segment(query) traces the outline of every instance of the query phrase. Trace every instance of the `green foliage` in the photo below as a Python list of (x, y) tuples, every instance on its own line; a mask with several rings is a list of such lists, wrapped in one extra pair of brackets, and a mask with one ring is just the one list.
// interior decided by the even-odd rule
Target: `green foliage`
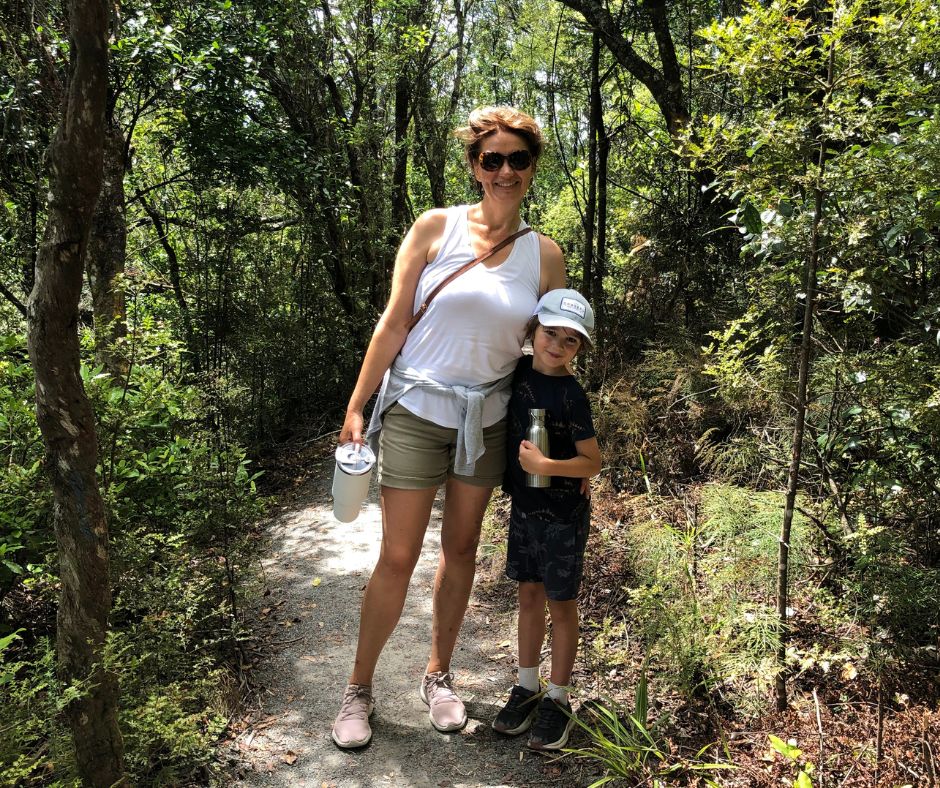
[[(147, 776), (147, 784), (157, 786), (177, 785), (198, 774), (205, 778), (205, 769), (213, 764), (215, 754), (214, 745), (227, 723), (227, 717), (219, 706), (218, 683), (225, 681), (225, 672), (209, 670), (195, 679), (167, 684), (152, 684), (149, 689), (150, 694), (144, 697), (134, 696), (138, 703), (121, 708), (120, 723), (127, 751), (126, 768), (133, 774)], [(122, 678), (122, 686), (128, 677), (126, 673)]]
[[(617, 488), (621, 490), (667, 492), (700, 472), (702, 459), (699, 455), (717, 421), (725, 431), (730, 414), (715, 407), (714, 384), (703, 372), (697, 348), (691, 346), (688, 336), (672, 336), (669, 341), (644, 347), (640, 356), (616, 376), (612, 376), (598, 388), (593, 400), (595, 423), (611, 478)], [(705, 440), (696, 440), (705, 434)]]
[[(876, 15), (862, 2), (830, 2), (823, 10), (783, 3), (748, 3), (740, 16), (714, 22), (700, 32), (706, 44), (703, 72), (735, 97), (722, 111), (702, 117), (694, 152), (715, 175), (715, 185), (735, 203), (730, 222), (744, 241), (742, 261), (748, 273), (745, 310), (711, 338), (705, 371), (716, 383), (720, 407), (734, 419), (704, 435), (699, 454), (703, 467), (718, 477), (768, 485), (788, 464), (792, 390), (794, 338), (803, 308), (801, 269), (806, 259), (814, 217), (813, 189), (821, 188), (819, 295), (813, 329), (815, 340), (800, 483), (806, 508), (823, 538), (818, 546), (829, 565), (834, 609), (870, 623), (869, 638), (899, 654), (934, 659), (940, 595), (940, 559), (935, 536), (940, 490), (936, 486), (940, 348), (937, 339), (940, 207), (935, 177), (940, 161), (937, 111), (940, 89), (932, 73), (940, 51), (940, 25), (933, 2), (898, 0), (879, 6)], [(831, 56), (832, 88), (824, 91)], [(820, 147), (826, 152), (823, 169), (817, 164)]]
[[(49, 523), (50, 495), (44, 487), (41, 468), (42, 446), (34, 412), (32, 370), (26, 359), (25, 337), (12, 335), (0, 336), (0, 601), (19, 583), (29, 588), (43, 574), (46, 555), (52, 546), (51, 528)], [(0, 628), (7, 624), (0, 616)]]
[(768, 739), (772, 752), (780, 755), (787, 761), (793, 764), (798, 770), (797, 776), (792, 783), (792, 788), (813, 788), (811, 776), (815, 771), (815, 764), (802, 758), (804, 752), (794, 745), (781, 739), (773, 734), (769, 734)]
[(54, 768), (60, 784), (70, 784), (74, 777), (69, 771), (70, 747), (69, 736), (57, 721), (64, 700), (73, 695), (64, 691), (55, 675), (55, 650), (47, 638), (41, 638), (28, 651), (19, 643), (0, 650), (0, 701), (0, 732), (0, 783), (5, 785), (38, 784), (40, 775), (47, 777)]
[(662, 732), (662, 719), (650, 724), (648, 720), (649, 705), (646, 664), (644, 663), (637, 685), (633, 711), (625, 716), (615, 704), (590, 703), (583, 705), (574, 719), (578, 727), (586, 733), (590, 742), (587, 747), (565, 750), (578, 757), (598, 763), (604, 770), (604, 776), (590, 785), (595, 788), (624, 779), (660, 786), (667, 782), (694, 776), (706, 786), (717, 786), (718, 782), (711, 777), (718, 772), (734, 768), (731, 764), (719, 763), (702, 760), (712, 745), (705, 746), (691, 757), (682, 757), (674, 753)]
[[(783, 499), (779, 493), (757, 493), (744, 488), (714, 485), (703, 488), (701, 501), (682, 524), (675, 524), (676, 512), (651, 510), (651, 520), (634, 524), (630, 532), (635, 577), (628, 589), (631, 619), (642, 635), (654, 660), (663, 667), (662, 675), (684, 695), (718, 691), (746, 714), (760, 711), (774, 673), (774, 653), (779, 643), (779, 629), (774, 602), (777, 545)], [(791, 565), (797, 577), (811, 557), (813, 548), (802, 517), (796, 516), (791, 541)]]
[[(129, 771), (135, 784), (178, 784), (203, 773), (213, 759), (213, 745), (225, 724), (225, 710), (233, 701), (226, 666), (236, 663), (244, 633), (240, 607), (253, 582), (253, 524), (265, 509), (247, 453), (219, 429), (225, 393), (221, 387), (197, 387), (179, 378), (179, 349), (152, 314), (132, 313), (131, 356), (149, 360), (134, 365), (127, 379), (115, 380), (98, 368), (82, 366), (82, 379), (98, 415), (99, 477), (108, 512), (114, 597), (106, 665), (118, 675), (121, 685), (121, 720)], [(48, 559), (49, 519), (44, 480), (33, 457), (42, 448), (28, 399), (31, 383), (21, 365), (5, 361), (0, 389), (11, 437), (0, 445), (8, 457), (0, 487), (5, 517), (19, 528), (1, 531), (0, 549), (24, 566), (6, 590), (18, 600), (21, 616), (41, 615), (40, 601), (54, 599), (56, 568)], [(54, 679), (52, 650), (46, 640), (2, 638), (0, 653), (0, 729), (17, 733), (4, 738), (0, 758), (0, 782), (46, 778), (69, 781), (71, 756), (59, 711), (79, 688), (63, 688)], [(45, 538), (37, 548), (25, 537), (34, 534)], [(5, 607), (15, 628), (18, 615)]]

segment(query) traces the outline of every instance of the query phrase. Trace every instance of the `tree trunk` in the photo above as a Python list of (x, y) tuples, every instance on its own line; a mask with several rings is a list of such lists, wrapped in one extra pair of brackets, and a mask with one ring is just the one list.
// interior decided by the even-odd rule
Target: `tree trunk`
[(126, 233), (124, 178), (125, 170), (125, 139), (120, 127), (112, 121), (108, 126), (105, 138), (103, 180), (86, 252), (86, 269), (92, 294), (96, 359), (114, 378), (127, 374), (128, 362), (121, 342), (127, 335), (125, 298), (123, 277), (126, 260)]
[(79, 774), (85, 786), (126, 785), (123, 770), (123, 744), (117, 723), (118, 682), (101, 664), (110, 608), (107, 523), (95, 473), (97, 451), (94, 416), (80, 377), (78, 305), (83, 279), (83, 261), (101, 183), (108, 68), (108, 5), (102, 0), (70, 0), (70, 79), (59, 125), (50, 148), (50, 172), (48, 218), (37, 259), (35, 284), (29, 301), (28, 344), (36, 381), (37, 418), (46, 451), (45, 463), (54, 495), (53, 516), (60, 566), (61, 587), (57, 620), (57, 652), (60, 675), (66, 683), (82, 682), (83, 693), (66, 706)]
[(598, 0), (559, 0), (562, 4), (580, 13), (599, 35), (618, 63), (647, 87), (660, 109), (670, 134), (678, 140), (691, 118), (683, 93), (680, 68), (668, 23), (665, 0), (647, 0), (641, 5), (645, 10), (655, 37), (660, 61), (659, 69), (642, 57), (626, 37), (620, 25), (607, 7)]
[(451, 126), (463, 96), (463, 80), (467, 57), (466, 24), (466, 8), (461, 0), (453, 0), (452, 18), (455, 29), (454, 64), (450, 94), (440, 114), (435, 109), (438, 97), (431, 92), (440, 89), (432, 82), (431, 67), (432, 50), (430, 42), (425, 52), (419, 74), (413, 89), (414, 115), (414, 130), (417, 146), (416, 152), (426, 171), (432, 200), (435, 207), (446, 207), (446, 166), (450, 145)]
[(592, 47), (590, 63), (590, 87), (588, 127), (588, 189), (582, 223), (584, 234), (584, 243), (582, 261), (582, 292), (587, 298), (591, 298), (593, 278), (595, 219), (597, 196), (597, 141), (598, 135), (597, 122), (601, 104), (599, 64), (600, 50), (600, 37), (596, 30), (592, 33)]
[[(808, 399), (807, 395), (812, 347), (813, 316), (816, 296), (818, 263), (820, 252), (820, 226), (824, 204), (823, 178), (825, 169), (827, 147), (822, 124), (816, 124), (820, 136), (814, 202), (814, 212), (809, 250), (805, 274), (805, 298), (795, 407), (796, 411), (784, 514), (779, 541), (777, 591), (777, 608), (780, 631), (780, 640), (777, 656), (777, 673), (775, 679), (775, 695), (777, 710), (786, 711), (788, 704), (786, 690), (786, 653), (789, 631), (787, 611), (788, 605), (788, 574), (789, 544), (799, 482), (799, 475)], [(834, 42), (830, 46), (826, 93), (822, 98), (823, 106), (831, 93), (833, 81)]]
[(606, 320), (604, 281), (607, 265), (606, 245), (607, 241), (607, 216), (610, 139), (603, 121), (603, 106), (599, 107), (600, 115), (598, 147), (597, 226), (595, 243), (596, 249), (593, 271), (594, 278), (591, 296), (595, 315), (595, 332), (598, 355), (603, 357), (605, 352)]
[[(408, 186), (407, 182), (408, 166), (408, 155), (407, 132), (410, 118), (411, 80), (405, 65), (400, 64), (401, 70), (396, 79), (395, 86), (394, 119), (394, 164), (392, 186), (392, 203), (391, 207), (392, 223), (392, 234), (398, 239), (403, 238), (410, 224), (410, 213), (408, 207)], [(387, 280), (391, 280), (390, 270), (387, 274)]]
[(168, 270), (169, 276), (181, 318), (189, 365), (194, 373), (199, 374), (202, 370), (202, 360), (199, 343), (194, 333), (190, 309), (182, 285), (182, 281), (178, 256), (169, 238), (169, 227), (156, 208), (147, 201), (144, 197), (140, 196), (139, 201), (152, 222), (159, 241), (167, 257)]

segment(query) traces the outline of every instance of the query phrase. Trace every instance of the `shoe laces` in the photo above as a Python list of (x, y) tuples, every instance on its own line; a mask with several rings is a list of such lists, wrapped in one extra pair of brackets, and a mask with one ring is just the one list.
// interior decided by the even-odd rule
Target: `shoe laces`
[(528, 694), (522, 687), (515, 688), (511, 691), (509, 699), (507, 703), (507, 708), (515, 709), (532, 704), (537, 698), (537, 693)]
[(549, 725), (553, 725), (559, 722), (565, 722), (569, 716), (568, 710), (562, 705), (552, 700), (551, 702), (542, 704), (539, 710), (539, 721)]
[(457, 697), (452, 685), (453, 677), (452, 673), (448, 672), (442, 672), (429, 674), (426, 679), (426, 690), (430, 701), (432, 694), (435, 701), (448, 700)]
[[(344, 721), (353, 717), (361, 717), (367, 710), (368, 705), (372, 698), (371, 687), (367, 685), (349, 685), (345, 691), (339, 714), (339, 719)], [(363, 703), (357, 703), (360, 699)]]

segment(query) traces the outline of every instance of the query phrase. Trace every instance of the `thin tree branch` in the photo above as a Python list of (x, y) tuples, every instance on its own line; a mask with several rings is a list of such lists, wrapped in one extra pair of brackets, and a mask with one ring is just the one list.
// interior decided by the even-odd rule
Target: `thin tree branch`
[(0, 292), (21, 314), (25, 318), (28, 314), (26, 305), (16, 297), (16, 295), (11, 291), (0, 281)]

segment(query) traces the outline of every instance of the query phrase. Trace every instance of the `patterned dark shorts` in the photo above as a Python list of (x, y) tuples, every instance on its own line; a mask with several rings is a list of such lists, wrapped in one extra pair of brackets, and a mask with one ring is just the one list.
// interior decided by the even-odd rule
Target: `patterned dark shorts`
[(510, 517), (506, 572), (507, 577), (518, 582), (540, 582), (544, 584), (546, 596), (549, 600), (562, 601), (577, 599), (583, 572), (583, 562), (590, 525), (590, 507), (585, 505), (582, 517), (570, 524), (549, 522), (518, 512), (513, 508)]

